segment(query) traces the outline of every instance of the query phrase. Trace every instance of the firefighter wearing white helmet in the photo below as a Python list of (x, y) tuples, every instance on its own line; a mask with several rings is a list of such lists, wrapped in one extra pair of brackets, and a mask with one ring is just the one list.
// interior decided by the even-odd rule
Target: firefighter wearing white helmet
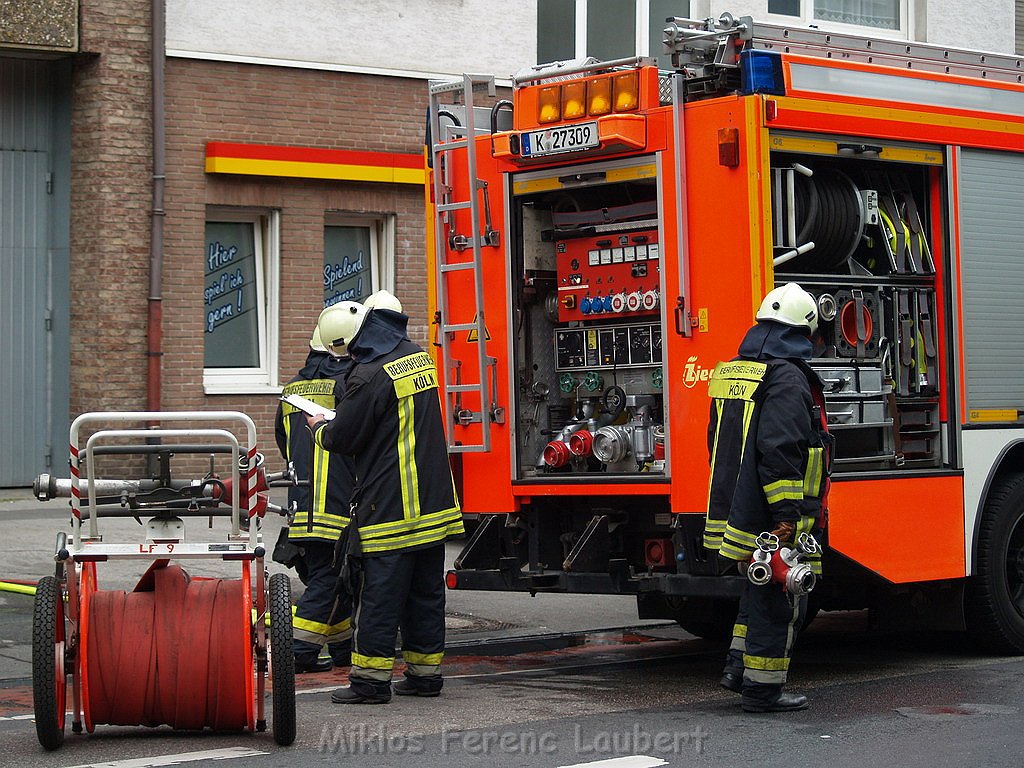
[(347, 355), (347, 345), (355, 336), (361, 328), (366, 315), (369, 310), (365, 305), (358, 302), (343, 301), (325, 308), (321, 313), (317, 322), (317, 330), (323, 343), (332, 354), (339, 357)]
[[(321, 672), (349, 665), (351, 645), (351, 600), (335, 597), (339, 567), (333, 562), (334, 547), (348, 521), (348, 507), (354, 484), (354, 468), (350, 457), (329, 453), (312, 443), (303, 412), (282, 401), (278, 407), (275, 425), (275, 437), (283, 458), (293, 464), (297, 476), (304, 484), (288, 488), (289, 506), (295, 510), (288, 527), (283, 529), (273, 553), (273, 559), (295, 569), (306, 588), (298, 601), (293, 619), (293, 645), (296, 672)], [(334, 409), (345, 390), (345, 380), (352, 365), (351, 359), (332, 356), (324, 346), (317, 326), (309, 340), (310, 351), (302, 368), (283, 389), (283, 395), (298, 394), (326, 408)], [(320, 652), (325, 645), (332, 658), (320, 660)]]
[[(346, 704), (384, 704), (393, 695), (437, 697), (443, 686), (441, 666), (444, 653), (445, 539), (463, 532), (462, 516), (451, 473), (434, 360), (407, 336), (408, 317), (400, 312), (401, 305), (393, 295), (380, 291), (366, 301), (370, 308), (360, 317), (342, 304), (337, 323), (333, 313), (320, 319), (321, 334), (328, 343), (345, 344), (355, 363), (346, 381), (347, 391), (331, 421), (309, 418), (316, 445), (353, 456), (359, 488), (354, 497), (342, 555), (355, 602), (350, 686), (333, 692), (332, 702)], [(405, 679), (392, 684), (396, 636), (401, 624)]]
[(318, 326), (315, 326), (309, 343), (311, 350), (325, 353), (329, 351), (323, 343)]
[[(781, 542), (792, 542), (802, 532), (820, 537), (824, 526), (832, 441), (827, 430), (822, 382), (806, 362), (812, 358), (812, 336), (818, 327), (815, 297), (793, 282), (768, 292), (756, 314), (756, 323), (745, 335), (734, 360), (717, 364), (709, 385), (711, 404), (708, 437), (711, 469), (704, 546), (718, 554), (725, 570), (750, 562), (760, 533), (773, 532)], [(781, 712), (807, 708), (807, 697), (783, 692), (793, 641), (806, 611), (806, 595), (788, 595), (778, 584), (756, 585), (746, 581), (720, 685), (742, 695), (742, 709), (751, 712)], [(805, 561), (820, 575), (819, 556)]]
[(403, 311), (402, 305), (398, 298), (388, 291), (382, 289), (372, 294), (365, 300), (364, 305), (370, 309), (385, 309), (400, 313), (404, 312)]
[(805, 328), (811, 334), (816, 333), (818, 321), (817, 304), (813, 296), (796, 283), (791, 282), (769, 292), (764, 298), (756, 315), (756, 321), (770, 320), (797, 328)]

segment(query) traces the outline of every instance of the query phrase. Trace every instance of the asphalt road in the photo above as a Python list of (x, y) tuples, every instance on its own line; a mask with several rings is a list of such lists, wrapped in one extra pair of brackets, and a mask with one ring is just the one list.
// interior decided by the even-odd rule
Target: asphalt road
[[(723, 648), (691, 637), (675, 627), (651, 621), (639, 627), (629, 598), (547, 595), (538, 597), (449, 592), (449, 653), (444, 694), (436, 699), (397, 697), (385, 707), (332, 705), (329, 692), (346, 681), (342, 671), (298, 677), (298, 738), (291, 748), (277, 747), (268, 733), (182, 733), (163, 728), (98, 726), (91, 736), (69, 736), (60, 752), (44, 753), (35, 739), (27, 656), (31, 598), (0, 592), (0, 766), (39, 767), (101, 765), (123, 768), (178, 764), (201, 766), (416, 766), (590, 766), (594, 768), (644, 768), (661, 765), (686, 766), (1015, 766), (1024, 764), (1024, 719), (1021, 715), (1024, 660), (979, 655), (952, 635), (882, 635), (868, 630), (866, 614), (822, 614), (799, 642), (791, 672), (790, 689), (808, 694), (813, 704), (807, 712), (752, 716), (741, 712), (737, 697), (716, 686)], [(16, 500), (0, 503), (0, 557), (7, 570), (0, 578), (31, 578), (50, 572), (53, 536), (64, 513)], [(106, 564), (105, 585), (130, 587), (142, 567)], [(630, 630), (584, 631), (631, 625)]]

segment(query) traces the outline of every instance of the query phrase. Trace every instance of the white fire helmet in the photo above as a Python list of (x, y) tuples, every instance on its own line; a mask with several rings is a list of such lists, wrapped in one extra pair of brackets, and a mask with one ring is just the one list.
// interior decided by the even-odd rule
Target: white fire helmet
[(362, 303), (348, 301), (343, 301), (326, 308), (320, 314), (317, 325), (321, 339), (330, 353), (336, 356), (343, 356), (348, 353), (347, 346), (360, 330), (368, 310)]
[(322, 341), (319, 325), (314, 327), (314, 329), (309, 344), (310, 348), (314, 351), (321, 352), (328, 352), (328, 350)]
[(816, 301), (813, 296), (796, 283), (790, 282), (769, 292), (765, 297), (756, 314), (757, 321), (769, 320), (807, 330), (810, 335), (816, 331), (818, 323), (818, 313)]
[(398, 298), (386, 290), (381, 289), (372, 294), (365, 300), (364, 305), (370, 309), (385, 309), (401, 313), (403, 312), (402, 305)]

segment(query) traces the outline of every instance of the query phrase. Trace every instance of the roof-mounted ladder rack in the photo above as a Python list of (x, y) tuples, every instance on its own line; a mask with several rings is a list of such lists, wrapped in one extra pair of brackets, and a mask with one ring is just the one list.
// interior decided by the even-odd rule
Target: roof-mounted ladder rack
[(1003, 54), (972, 51), (912, 41), (854, 35), (823, 30), (755, 22), (749, 17), (736, 18), (725, 12), (719, 19), (702, 19), (670, 18), (663, 37), (666, 49), (673, 54), (673, 63), (677, 68), (698, 70), (710, 65), (735, 66), (735, 54), (742, 48), (762, 49), (825, 58), (875, 64), (903, 69), (927, 71), (1005, 82), (1024, 83), (1024, 58)]

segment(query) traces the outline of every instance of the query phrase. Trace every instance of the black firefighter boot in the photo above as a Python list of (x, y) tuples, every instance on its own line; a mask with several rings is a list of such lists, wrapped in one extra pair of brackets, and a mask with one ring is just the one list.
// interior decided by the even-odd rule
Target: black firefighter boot
[(776, 698), (767, 702), (748, 698), (744, 696), (741, 705), (744, 712), (759, 713), (768, 713), (799, 711), (809, 708), (809, 702), (805, 695), (780, 692)]
[(405, 696), (435, 697), (440, 695), (443, 684), (443, 678), (440, 674), (436, 675), (423, 676), (411, 675), (406, 671), (404, 679), (393, 683), (392, 688), (395, 694)]

